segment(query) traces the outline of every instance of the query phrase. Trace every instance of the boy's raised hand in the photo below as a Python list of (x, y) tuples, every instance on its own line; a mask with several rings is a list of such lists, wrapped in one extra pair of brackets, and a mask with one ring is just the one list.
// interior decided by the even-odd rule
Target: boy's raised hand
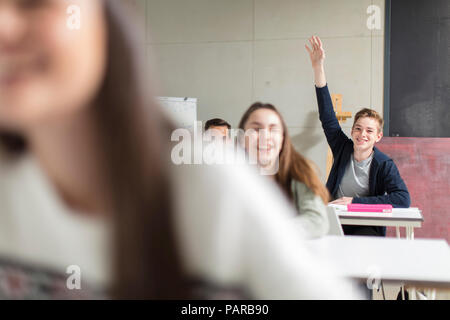
[(325, 58), (325, 52), (323, 48), (322, 43), (319, 37), (315, 36), (312, 36), (309, 40), (309, 41), (311, 45), (311, 49), (308, 45), (304, 45), (309, 54), (313, 68), (319, 67), (323, 67), (323, 65)]
[(309, 40), (311, 45), (311, 49), (307, 44), (305, 47), (309, 54), (314, 72), (315, 85), (319, 88), (325, 87), (326, 83), (326, 78), (324, 70), (325, 51), (324, 50), (320, 38), (316, 36), (312, 36)]

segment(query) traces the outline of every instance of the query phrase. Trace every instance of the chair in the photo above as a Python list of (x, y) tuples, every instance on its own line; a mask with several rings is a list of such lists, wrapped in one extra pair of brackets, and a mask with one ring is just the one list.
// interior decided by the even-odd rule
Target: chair
[(337, 214), (335, 208), (331, 207), (332, 206), (327, 206), (327, 213), (329, 224), (329, 230), (328, 235), (333, 235), (344, 236), (344, 233), (340, 222)]

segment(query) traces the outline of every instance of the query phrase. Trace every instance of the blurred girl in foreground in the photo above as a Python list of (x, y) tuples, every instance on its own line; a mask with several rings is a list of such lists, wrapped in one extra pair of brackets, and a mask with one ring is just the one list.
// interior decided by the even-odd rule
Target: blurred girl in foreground
[[(8, 284), (8, 277), (1, 277), (0, 296), (12, 298), (63, 298), (84, 297), (145, 298), (240, 297), (270, 299), (356, 298), (360, 296), (351, 291), (351, 284), (334, 276), (330, 270), (314, 261), (287, 219), (292, 213), (281, 196), (243, 167), (217, 166), (172, 167), (169, 158), (171, 124), (164, 117), (149, 93), (150, 83), (142, 77), (143, 62), (138, 45), (139, 31), (125, 1), (113, 0), (84, 0), (72, 1), (50, 0), (0, 0), (0, 118), (1, 138), (0, 173), (0, 274), (12, 273), (22, 280), (20, 290)], [(71, 5), (79, 6), (81, 14), (81, 29), (68, 29), (66, 9)], [(265, 198), (264, 204), (258, 201), (259, 197)]]

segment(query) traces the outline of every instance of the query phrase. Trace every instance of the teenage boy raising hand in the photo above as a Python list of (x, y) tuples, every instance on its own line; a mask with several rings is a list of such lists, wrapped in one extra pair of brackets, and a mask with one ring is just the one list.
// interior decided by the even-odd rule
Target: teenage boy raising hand
[[(410, 207), (410, 198), (408, 190), (400, 175), (398, 170), (392, 159), (377, 149), (374, 145), (382, 139), (383, 118), (375, 111), (370, 109), (362, 109), (355, 115), (354, 122), (351, 132), (351, 139), (344, 133), (336, 117), (327, 85), (324, 67), (325, 53), (321, 40), (314, 36), (309, 39), (311, 47), (305, 45), (310, 57), (314, 73), (317, 99), (318, 103), (320, 120), (328, 143), (332, 151), (334, 159), (332, 168), (326, 185), (334, 201), (331, 203), (344, 205), (352, 203), (375, 204), (390, 204), (394, 207)], [(386, 227), (358, 226), (343, 226), (345, 235), (363, 235), (386, 236)]]

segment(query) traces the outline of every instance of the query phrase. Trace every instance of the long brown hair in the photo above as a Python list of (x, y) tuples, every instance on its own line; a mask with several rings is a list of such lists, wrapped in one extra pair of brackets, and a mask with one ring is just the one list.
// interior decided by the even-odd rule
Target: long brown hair
[(281, 121), (283, 130), (283, 142), (279, 157), (279, 168), (275, 176), (276, 181), (288, 197), (291, 201), (293, 197), (291, 186), (292, 180), (296, 180), (303, 183), (317, 195), (320, 196), (324, 203), (329, 202), (329, 192), (320, 180), (314, 167), (313, 163), (296, 151), (292, 143), (284, 120), (279, 111), (271, 104), (256, 102), (249, 107), (242, 117), (238, 127), (243, 130), (251, 114), (256, 111), (262, 109), (267, 109), (276, 113)]
[[(100, 147), (101, 156), (104, 161), (106, 177), (110, 187), (108, 191), (114, 226), (114, 278), (110, 295), (115, 298), (154, 299), (181, 298), (189, 297), (187, 281), (176, 241), (171, 201), (171, 188), (169, 176), (169, 141), (171, 126), (149, 93), (149, 85), (142, 72), (145, 62), (139, 40), (142, 33), (137, 26), (136, 21), (125, 1), (121, 0), (103, 0), (108, 32), (107, 68), (102, 86), (94, 104), (94, 115), (100, 135)], [(26, 139), (17, 134), (2, 132), (0, 140), (7, 149), (17, 153), (26, 150)]]

